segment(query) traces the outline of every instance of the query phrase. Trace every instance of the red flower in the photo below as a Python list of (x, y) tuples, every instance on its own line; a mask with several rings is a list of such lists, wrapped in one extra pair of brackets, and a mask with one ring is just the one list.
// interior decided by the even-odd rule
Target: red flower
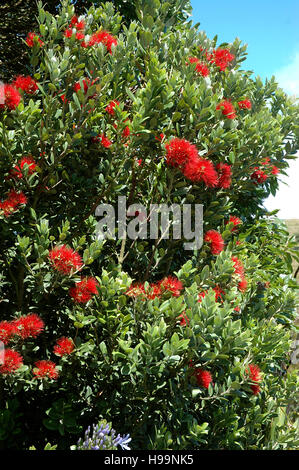
[(216, 106), (216, 110), (221, 110), (223, 115), (227, 117), (228, 119), (232, 119), (236, 118), (236, 114), (235, 109), (231, 102), (228, 100), (223, 100)]
[(105, 148), (109, 148), (113, 143), (103, 134), (101, 135), (99, 135), (97, 139), (99, 140), (101, 145)]
[(103, 30), (104, 31), (99, 31), (93, 34), (87, 44), (90, 47), (95, 45), (96, 44), (102, 43), (106, 46), (107, 50), (111, 55), (112, 53), (112, 45), (116, 46), (117, 44), (117, 39), (109, 33), (108, 32)]
[(162, 291), (167, 291), (171, 292), (173, 296), (177, 297), (180, 295), (180, 291), (183, 289), (183, 285), (181, 281), (179, 281), (176, 277), (172, 276), (169, 276), (158, 282), (158, 285)]
[(64, 274), (69, 274), (82, 268), (83, 266), (83, 262), (81, 256), (76, 252), (69, 248), (64, 245), (60, 246), (57, 246), (49, 252), (49, 258), (52, 263), (54, 268), (58, 271)]
[(243, 265), (241, 261), (238, 257), (234, 256), (231, 257), (233, 258), (231, 258), (233, 262), (234, 268), (234, 274), (241, 277), (244, 277), (245, 273)]
[(15, 177), (19, 178), (19, 179), (23, 178), (23, 173), (22, 171), (26, 163), (28, 166), (28, 175), (32, 175), (36, 170), (37, 165), (33, 158), (30, 156), (26, 156), (28, 157), (24, 157), (18, 162), (18, 166), (16, 165), (12, 171), (11, 169), (11, 174)]
[(123, 131), (122, 134), (123, 137), (125, 138), (130, 136), (130, 130), (129, 126), (126, 126)]
[(25, 93), (30, 94), (34, 94), (38, 89), (37, 83), (36, 82), (32, 77), (19, 75), (20, 76), (17, 76), (12, 84), (16, 89), (21, 88)]
[(35, 38), (37, 38), (37, 41), (41, 47), (42, 45), (43, 47), (44, 43), (39, 37), (36, 33), (32, 32), (28, 33), (26, 41), (26, 42), (29, 47), (33, 47), (35, 43)]
[(36, 338), (44, 329), (44, 323), (40, 317), (36, 314), (30, 314), (26, 316), (22, 316), (14, 321), (13, 323), (15, 330), (15, 334), (23, 339), (32, 338)]
[(78, 17), (75, 15), (74, 15), (71, 20), (71, 22), (69, 26), (69, 28), (76, 28), (79, 32), (79, 30), (83, 30), (85, 27), (85, 22), (86, 21), (82, 20), (79, 21)]
[(180, 326), (184, 326), (189, 325), (190, 321), (186, 314), (185, 313), (184, 311), (183, 313), (178, 316), (178, 319), (180, 319)]
[(265, 157), (264, 160), (261, 161), (261, 164), (264, 165), (269, 165), (271, 161), (270, 157)]
[(2, 341), (5, 345), (8, 344), (11, 339), (15, 334), (15, 328), (13, 323), (4, 320), (0, 322), (0, 341)]
[(196, 376), (197, 382), (199, 386), (208, 389), (209, 387), (209, 385), (212, 381), (212, 376), (210, 372), (206, 370), (200, 369), (202, 368), (196, 368), (195, 371), (194, 375)]
[(251, 179), (255, 180), (255, 184), (260, 184), (264, 183), (267, 179), (268, 177), (266, 173), (262, 170), (257, 167), (255, 167), (254, 170), (255, 170), (251, 175)]
[(279, 173), (279, 168), (273, 165), (271, 170), (271, 174), (274, 175), (280, 174)]
[[(84, 94), (87, 94), (89, 87), (93, 86), (96, 82), (99, 79), (97, 78), (91, 82), (90, 79), (86, 78), (85, 77), (82, 81), (83, 86)], [(74, 91), (77, 92), (81, 89), (81, 85), (79, 80), (78, 82), (75, 83), (73, 87)], [(95, 95), (95, 94), (88, 98), (90, 99), (94, 97)]]
[(198, 58), (194, 57), (189, 57), (189, 61), (192, 65), (192, 63), (196, 63), (195, 69), (198, 73), (204, 77), (208, 76), (209, 74), (209, 70), (207, 66), (201, 62), (200, 62)]
[(113, 116), (115, 113), (116, 112), (114, 110), (115, 106), (119, 106), (120, 102), (116, 100), (114, 100), (109, 103), (105, 109), (105, 111), (109, 114)]
[[(222, 290), (219, 286), (215, 286), (213, 289), (215, 293), (215, 300), (216, 302), (219, 301), (222, 303), (223, 303), (223, 297), (221, 296), (225, 295), (225, 291)], [(198, 302), (201, 302), (204, 297), (205, 297), (208, 292), (207, 290), (203, 291), (198, 294)]]
[(74, 349), (74, 345), (73, 340), (65, 337), (61, 337), (61, 338), (57, 340), (57, 344), (54, 347), (54, 351), (53, 349), (54, 354), (55, 354), (61, 357), (71, 354)]
[(230, 259), (232, 259), (234, 267), (234, 275), (236, 275), (237, 276), (239, 280), (238, 284), (238, 288), (241, 292), (245, 292), (247, 288), (247, 281), (245, 277), (245, 273), (243, 265), (241, 261), (236, 257), (234, 256)]
[(209, 56), (211, 62), (213, 63), (223, 71), (228, 67), (229, 63), (233, 61), (235, 57), (233, 54), (232, 55), (228, 49), (217, 48), (219, 49), (213, 51), (213, 54)]
[(76, 35), (76, 39), (80, 41), (82, 41), (85, 37), (84, 33), (80, 32), (77, 32)]
[(224, 224), (233, 223), (234, 226), (233, 227), (231, 230), (231, 232), (236, 232), (237, 230), (237, 226), (243, 223), (241, 219), (235, 216), (230, 216), (228, 221), (224, 222), (226, 223)]
[(0, 202), (0, 210), (2, 210), (3, 211), (5, 216), (9, 216), (10, 214), (18, 209), (17, 205), (25, 204), (27, 203), (27, 199), (25, 195), (22, 192), (18, 193), (14, 190), (10, 190), (9, 195), (8, 193), (8, 198), (2, 202)]
[(47, 377), (51, 379), (57, 379), (59, 375), (58, 371), (56, 368), (56, 364), (53, 362), (49, 360), (40, 360), (35, 363), (35, 367), (33, 370), (34, 378), (40, 378), (42, 379)]
[(23, 359), (21, 355), (18, 352), (11, 349), (4, 349), (4, 361), (2, 365), (0, 362), (0, 373), (4, 375), (5, 374), (9, 374), (13, 373), (20, 368), (23, 364)]
[(251, 109), (252, 105), (251, 106), (251, 101), (247, 99), (246, 100), (240, 101), (238, 103), (239, 108), (242, 109)]
[(204, 182), (206, 186), (211, 187), (216, 187), (218, 180), (218, 176), (212, 162), (209, 160), (198, 157), (192, 157), (187, 163), (183, 170), (184, 176), (194, 182)]
[(166, 163), (171, 166), (178, 168), (183, 169), (188, 162), (192, 159), (198, 159), (198, 152), (196, 146), (192, 144), (188, 141), (184, 139), (174, 138), (170, 142), (165, 145), (166, 151)]
[(217, 255), (221, 253), (222, 250), (223, 252), (224, 246), (224, 241), (220, 233), (215, 230), (210, 230), (208, 231), (207, 231), (204, 237), (204, 241), (210, 244), (210, 247), (212, 254)]
[(232, 182), (231, 176), (232, 176), (231, 166), (227, 164), (223, 163), (216, 164), (216, 168), (218, 172), (218, 181), (217, 186), (222, 188), (227, 190), (230, 186)]
[(249, 379), (253, 382), (255, 382), (255, 384), (251, 385), (251, 389), (252, 389), (254, 395), (256, 395), (260, 392), (260, 388), (258, 384), (259, 383), (262, 381), (261, 372), (258, 366), (254, 364), (250, 364), (249, 366), (249, 370), (246, 370), (247, 374), (249, 375)]
[(18, 90), (13, 86), (8, 84), (3, 84), (5, 85), (0, 85), (0, 108), (4, 108), (6, 106), (11, 110), (15, 110), (18, 105), (19, 105), (21, 98), (21, 96)]
[(67, 38), (71, 38), (73, 34), (73, 32), (72, 28), (69, 28), (64, 31), (64, 36)]
[(145, 291), (144, 284), (142, 283), (135, 283), (137, 284), (132, 284), (126, 292), (126, 296), (127, 295), (130, 297), (134, 297), (145, 296)]
[(97, 289), (98, 283), (95, 278), (89, 277), (82, 278), (81, 282), (76, 283), (75, 287), (70, 288), (69, 293), (70, 295), (76, 302), (81, 303), (85, 303), (89, 301), (92, 297), (93, 294), (98, 294), (98, 290)]

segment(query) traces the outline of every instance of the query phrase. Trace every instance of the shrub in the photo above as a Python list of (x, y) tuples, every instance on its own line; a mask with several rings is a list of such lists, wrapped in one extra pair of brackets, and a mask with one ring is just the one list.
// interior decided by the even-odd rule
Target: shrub
[[(297, 375), (286, 373), (296, 312), (296, 285), (291, 275), (291, 262), (297, 251), (284, 226), (261, 206), (264, 198), (278, 189), (277, 174), (285, 170), (297, 147), (298, 106), (279, 89), (273, 78), (265, 83), (240, 68), (247, 50), (238, 39), (231, 45), (218, 45), (187, 20), (188, 1), (141, 1), (136, 11), (137, 20), (125, 26), (111, 3), (90, 10), (80, 19), (69, 1), (65, 0), (58, 15), (53, 17), (39, 5), (39, 30), (26, 38), (32, 67), (31, 76), (38, 88), (14, 87), (8, 83), (2, 88), (0, 166), (2, 178), (0, 211), (1, 225), (0, 291), (1, 311), (0, 338), (6, 349), (0, 372), (1, 445), (5, 448), (44, 448), (53, 443), (55, 448), (68, 450), (90, 424), (106, 420), (124, 435), (131, 435), (133, 449), (274, 449), (297, 448), (296, 409), (291, 420), (283, 414), (287, 426), (282, 426), (281, 413), (290, 401), (296, 402)], [(147, 214), (135, 209), (133, 203), (143, 204), (145, 213), (150, 204), (203, 204), (203, 248), (184, 250), (186, 239), (98, 238), (96, 209), (101, 203), (116, 206), (124, 195), (134, 215), (137, 233)]]

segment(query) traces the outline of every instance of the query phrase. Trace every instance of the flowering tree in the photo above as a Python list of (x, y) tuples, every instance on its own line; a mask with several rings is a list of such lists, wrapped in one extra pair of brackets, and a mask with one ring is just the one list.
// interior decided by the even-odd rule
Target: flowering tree
[[(126, 26), (110, 2), (78, 16), (71, 2), (64, 0), (58, 16), (52, 16), (39, 5), (39, 31), (29, 33), (26, 40), (32, 73), (18, 76), (0, 87), (0, 169), (2, 176), (0, 207), (1, 239), (0, 276), (0, 338), (6, 349), (0, 368), (0, 442), (3, 447), (42, 448), (50, 441), (62, 449), (70, 448), (90, 425), (106, 419), (124, 435), (130, 435), (132, 449), (284, 449), (298, 446), (295, 423), (296, 409), (287, 417), (288, 426), (282, 426), (281, 410), (296, 402), (297, 375), (284, 373), (289, 360), (296, 300), (291, 264), (296, 248), (281, 222), (266, 214), (261, 201), (277, 189), (277, 175), (285, 170), (297, 147), (298, 107), (278, 88), (273, 78), (265, 83), (240, 68), (247, 49), (238, 41), (219, 46), (187, 21), (188, 2), (177, 0), (166, 2), (141, 0), (135, 9), (137, 20)], [(116, 207), (120, 197), (126, 196), (128, 206), (138, 202), (148, 209), (148, 204), (203, 204), (203, 247), (192, 251), (184, 249), (185, 239), (109, 237), (98, 240), (96, 208), (105, 203)], [(136, 226), (148, 216), (132, 210)]]

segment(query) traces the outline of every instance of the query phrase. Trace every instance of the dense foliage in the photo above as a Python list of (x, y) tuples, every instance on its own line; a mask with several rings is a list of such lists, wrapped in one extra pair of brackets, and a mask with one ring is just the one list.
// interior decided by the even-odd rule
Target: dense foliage
[[(75, 7), (65, 0), (58, 15), (52, 16), (39, 5), (39, 29), (28, 34), (26, 41), (32, 72), (12, 79), (0, 89), (0, 170), (2, 178), (0, 197), (1, 248), (0, 263), (0, 339), (5, 345), (4, 363), (0, 364), (0, 445), (4, 448), (43, 449), (48, 442), (65, 450), (82, 438), (86, 427), (105, 419), (122, 435), (131, 435), (131, 449), (285, 449), (298, 447), (296, 399), (298, 380), (294, 373), (287, 374), (296, 312), (296, 284), (291, 275), (295, 246), (281, 222), (262, 208), (263, 199), (278, 188), (277, 175), (284, 172), (297, 147), (298, 106), (278, 88), (274, 78), (265, 82), (240, 68), (247, 52), (239, 40), (220, 46), (188, 21), (189, 3), (182, 0), (144, 0), (137, 2), (136, 19), (126, 26), (111, 2), (91, 7), (83, 18), (76, 16)], [(117, 207), (119, 196), (127, 197), (127, 207), (139, 202), (148, 210), (150, 204), (203, 204), (204, 244), (200, 250), (184, 250), (184, 239), (97, 239), (96, 206), (105, 203)], [(134, 219), (138, 230), (145, 215), (133, 208), (126, 221)], [(292, 403), (291, 413), (286, 414), (286, 407)]]

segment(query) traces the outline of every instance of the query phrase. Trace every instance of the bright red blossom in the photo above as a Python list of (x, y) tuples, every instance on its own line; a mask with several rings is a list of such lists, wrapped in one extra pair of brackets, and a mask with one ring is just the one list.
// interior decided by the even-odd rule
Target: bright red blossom
[(223, 100), (216, 106), (216, 110), (221, 110), (223, 115), (224, 117), (225, 115), (228, 119), (232, 119), (236, 118), (236, 114), (235, 109), (232, 103), (228, 100)]
[(179, 281), (176, 277), (172, 276), (169, 276), (158, 282), (158, 285), (162, 291), (162, 293), (165, 291), (171, 292), (173, 296), (177, 297), (180, 295), (180, 291), (183, 289), (183, 285), (181, 281)]
[(227, 49), (218, 48), (217, 50), (214, 50), (212, 54), (208, 55), (207, 56), (208, 61), (209, 60), (217, 66), (223, 72), (234, 59), (236, 57)]
[(23, 339), (31, 338), (35, 338), (43, 331), (44, 327), (44, 323), (40, 317), (36, 314), (30, 314), (26, 316), (22, 316), (14, 321), (13, 323), (15, 330), (15, 334)]
[(206, 370), (200, 369), (202, 368), (196, 368), (195, 371), (194, 375), (196, 376), (196, 379), (199, 386), (204, 388), (208, 389), (210, 384), (212, 381), (212, 376), (210, 372)]
[(207, 231), (204, 237), (204, 241), (210, 244), (210, 247), (212, 254), (217, 255), (224, 249), (224, 241), (220, 233), (215, 230), (211, 230)]
[(74, 345), (73, 340), (65, 337), (61, 337), (61, 338), (57, 340), (57, 344), (54, 347), (54, 351), (53, 349), (54, 354), (55, 354), (61, 357), (71, 354), (74, 349)]
[(5, 84), (4, 85), (0, 85), (0, 109), (5, 107), (6, 106), (11, 110), (15, 110), (16, 108), (19, 104), (21, 100), (21, 96), (19, 92), (13, 85)]
[(231, 177), (232, 175), (231, 166), (227, 164), (223, 163), (220, 163), (216, 165), (216, 169), (218, 172), (218, 179), (217, 186), (222, 188), (224, 189), (228, 189), (231, 185), (232, 181)]
[(77, 302), (80, 303), (85, 303), (89, 301), (92, 297), (92, 295), (97, 294), (98, 294), (98, 290), (97, 289), (98, 283), (95, 278), (89, 277), (85, 277), (87, 278), (81, 278), (83, 279), (74, 286), (75, 287), (70, 288), (69, 293), (72, 298)]
[(4, 348), (4, 362), (2, 365), (0, 362), (0, 373), (4, 375), (13, 373), (19, 369), (23, 364), (23, 359), (21, 355), (18, 352), (11, 349), (6, 348), (5, 350)]
[(109, 114), (113, 116), (115, 113), (115, 109), (114, 111), (115, 106), (119, 106), (120, 102), (116, 100), (114, 100), (110, 102), (105, 109), (105, 111)]
[(33, 47), (35, 43), (35, 38), (37, 38), (37, 41), (41, 47), (42, 45), (43, 47), (44, 43), (35, 32), (29, 32), (26, 39), (26, 43), (29, 47)]
[(198, 73), (204, 77), (205, 77), (209, 75), (209, 68), (196, 57), (189, 57), (189, 60), (190, 64), (196, 63), (195, 69)]
[(112, 54), (112, 45), (116, 46), (117, 44), (117, 39), (109, 33), (106, 31), (102, 30), (97, 32), (93, 34), (92, 35), (89, 41), (86, 45), (86, 46), (91, 47), (97, 44), (101, 43), (105, 45), (109, 53)]
[(76, 252), (69, 248), (64, 245), (60, 246), (57, 246), (51, 250), (49, 254), (49, 258), (52, 263), (54, 268), (58, 271), (64, 274), (69, 274), (73, 271), (77, 271), (83, 267), (83, 262), (81, 256)]
[(230, 216), (228, 221), (224, 222), (226, 223), (224, 224), (233, 223), (234, 226), (233, 227), (231, 230), (231, 232), (236, 232), (237, 230), (238, 225), (242, 224), (243, 223), (241, 219), (235, 216)]
[(204, 159), (199, 157), (195, 158), (192, 157), (187, 163), (183, 170), (184, 176), (194, 182), (203, 182), (206, 186), (211, 187), (216, 187), (218, 180), (218, 176), (213, 164), (210, 160)]
[(1, 340), (4, 344), (4, 345), (8, 344), (15, 334), (15, 328), (12, 322), (9, 322), (4, 320), (0, 322), (0, 342)]
[(180, 326), (185, 326), (189, 325), (190, 321), (188, 317), (184, 311), (183, 313), (179, 315), (177, 319), (180, 320)]
[(30, 94), (34, 94), (38, 89), (37, 83), (32, 77), (19, 75), (20, 76), (17, 76), (12, 84), (16, 89), (22, 89), (25, 93)]
[(249, 366), (249, 370), (246, 371), (249, 376), (249, 379), (253, 382), (255, 382), (255, 384), (252, 384), (251, 387), (252, 390), (254, 395), (257, 395), (260, 391), (260, 387), (258, 384), (262, 381), (261, 372), (258, 366), (254, 364), (250, 364)]
[(40, 360), (35, 363), (35, 367), (33, 370), (34, 378), (39, 378), (43, 379), (44, 378), (57, 379), (59, 375), (57, 368), (56, 370), (56, 365), (54, 362), (47, 360)]
[(198, 152), (196, 146), (192, 144), (188, 141), (184, 139), (174, 138), (170, 142), (165, 145), (166, 151), (166, 163), (171, 166), (178, 168), (183, 169), (188, 162), (192, 159), (198, 158)]
[(255, 170), (251, 175), (251, 179), (253, 179), (255, 183), (256, 184), (260, 184), (264, 183), (267, 179), (268, 177), (266, 173), (262, 170), (257, 167), (255, 167), (254, 170)]
[(19, 205), (25, 204), (27, 203), (27, 199), (23, 192), (21, 192), (17, 193), (16, 191), (12, 189), (9, 193), (7, 199), (2, 202), (0, 202), (0, 208), (4, 213), (6, 217), (17, 210)]
[(238, 104), (239, 108), (242, 109), (251, 109), (252, 105), (251, 106), (251, 101), (249, 99), (245, 99), (247, 100), (239, 101)]
[(30, 156), (26, 156), (28, 157), (23, 157), (14, 168), (11, 172), (12, 176), (16, 177), (20, 179), (23, 178), (23, 171), (25, 164), (28, 165), (28, 175), (29, 175), (33, 174), (36, 170), (37, 166), (35, 160)]

